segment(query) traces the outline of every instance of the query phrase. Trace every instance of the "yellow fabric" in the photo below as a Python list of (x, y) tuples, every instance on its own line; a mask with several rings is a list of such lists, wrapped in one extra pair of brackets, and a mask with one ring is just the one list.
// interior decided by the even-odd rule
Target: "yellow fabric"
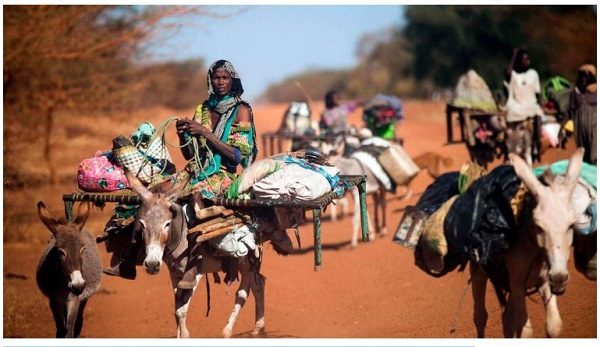
[(523, 203), (525, 199), (526, 194), (528, 190), (523, 182), (521, 182), (519, 189), (513, 198), (511, 199), (510, 203), (513, 214), (514, 217), (516, 221), (518, 221), (520, 216), (520, 212), (522, 211)]
[(423, 232), (421, 236), (422, 247), (424, 260), (427, 267), (432, 273), (439, 273), (443, 270), (444, 264), (444, 257), (448, 252), (448, 245), (444, 233), (444, 220), (450, 208), (458, 196), (457, 194), (447, 201), (425, 221), (423, 228)]
[(574, 125), (572, 120), (568, 120), (565, 124), (564, 127), (565, 131), (570, 132), (568, 133), (573, 133), (574, 131)]
[(487, 174), (486, 169), (472, 162), (465, 162), (461, 167), (459, 177), (459, 190), (460, 194), (464, 193), (473, 182), (479, 178)]

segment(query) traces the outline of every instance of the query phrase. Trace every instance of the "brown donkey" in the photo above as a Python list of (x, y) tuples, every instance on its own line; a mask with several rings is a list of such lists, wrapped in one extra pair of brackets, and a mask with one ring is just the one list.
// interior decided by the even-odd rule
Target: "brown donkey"
[(89, 215), (89, 201), (82, 202), (79, 206), (77, 216), (73, 223), (68, 223), (65, 218), (55, 218), (49, 211), (41, 200), (38, 204), (38, 214), (41, 220), (52, 233), (37, 267), (36, 278), (37, 284), (43, 294), (49, 298), (50, 307), (56, 324), (56, 337), (79, 337), (83, 324), (83, 312), (88, 299), (100, 288), (102, 274), (102, 266), (94, 236), (83, 227)]

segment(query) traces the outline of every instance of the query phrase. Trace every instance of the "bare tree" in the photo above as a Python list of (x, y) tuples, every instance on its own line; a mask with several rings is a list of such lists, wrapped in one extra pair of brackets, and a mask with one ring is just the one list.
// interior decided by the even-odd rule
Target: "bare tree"
[[(139, 58), (157, 37), (165, 38), (165, 33), (173, 33), (194, 16), (219, 16), (200, 6), (40, 6), (4, 6), (4, 104), (5, 122), (18, 122), (44, 138), (42, 149), (52, 183), (57, 183), (58, 178), (54, 167), (50, 139), (54, 126), (55, 113), (60, 110), (69, 109), (81, 112), (122, 108), (128, 94), (140, 88), (140, 81), (135, 79), (137, 69), (134, 60)], [(44, 127), (36, 126), (43, 121)]]

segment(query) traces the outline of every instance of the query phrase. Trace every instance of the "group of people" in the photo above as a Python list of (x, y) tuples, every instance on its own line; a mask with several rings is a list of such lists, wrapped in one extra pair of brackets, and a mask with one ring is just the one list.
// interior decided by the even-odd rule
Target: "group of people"
[[(189, 180), (183, 191), (189, 197), (192, 204), (203, 206), (204, 202), (216, 196), (223, 195), (234, 180), (239, 167), (245, 168), (255, 160), (258, 152), (252, 109), (248, 103), (241, 98), (244, 91), (240, 76), (230, 62), (225, 60), (218, 60), (209, 67), (207, 76), (208, 98), (198, 106), (192, 118), (184, 118), (177, 121), (176, 126), (183, 156), (189, 161), (185, 169), (177, 174), (176, 180)], [(526, 50), (515, 50), (506, 72), (506, 85), (508, 93), (507, 112), (507, 122), (519, 122), (532, 117), (535, 121), (535, 136), (539, 159), (540, 128), (542, 112), (540, 96), (540, 85), (538, 73), (532, 68), (530, 56)], [(577, 82), (572, 94), (569, 111), (575, 125), (575, 140), (577, 145), (585, 148), (585, 161), (596, 166), (596, 70), (593, 65), (585, 64), (578, 70)], [(320, 126), (323, 132), (336, 134), (345, 133), (348, 113), (354, 110), (355, 104), (342, 104), (338, 91), (332, 90), (325, 94), (325, 109), (321, 117)], [(108, 274), (121, 276), (127, 278), (135, 278), (135, 261), (139, 248), (134, 247), (119, 265), (104, 270)], [(390, 139), (394, 137), (394, 121), (382, 127), (373, 127), (374, 135)], [(182, 287), (189, 287), (195, 276), (193, 269), (189, 269), (190, 275), (184, 276)], [(139, 239), (134, 230), (131, 244), (140, 244)]]
[[(510, 62), (505, 72), (505, 84), (508, 95), (506, 106), (506, 120), (508, 124), (522, 122), (528, 120), (533, 120), (533, 157), (534, 161), (540, 161), (541, 135), (541, 128), (543, 112), (541, 96), (540, 80), (537, 71), (531, 67), (531, 60), (529, 52), (523, 49), (515, 49)], [(574, 121), (574, 137), (577, 146), (585, 148), (584, 161), (596, 166), (596, 69), (594, 65), (586, 64), (580, 67), (577, 73), (577, 79), (571, 95), (568, 112), (569, 116)]]

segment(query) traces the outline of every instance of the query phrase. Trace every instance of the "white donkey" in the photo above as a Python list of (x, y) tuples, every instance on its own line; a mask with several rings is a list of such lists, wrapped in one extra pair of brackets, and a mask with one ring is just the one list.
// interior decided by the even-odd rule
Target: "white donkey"
[[(334, 160), (334, 165), (340, 169), (340, 175), (362, 175), (366, 176), (366, 196), (373, 195), (375, 224), (374, 228), (370, 217), (370, 213), (367, 212), (369, 235), (369, 240), (374, 241), (376, 231), (382, 236), (387, 235), (386, 214), (386, 191), (385, 186), (381, 185), (370, 169), (355, 158), (351, 158), (339, 157)], [(360, 204), (358, 188), (354, 187), (351, 190), (354, 202), (353, 215), (353, 230), (351, 242), (351, 247), (356, 249), (358, 242), (359, 229), (361, 224)], [(334, 221), (337, 219), (336, 207), (331, 204), (331, 216)], [(339, 200), (342, 206), (344, 215), (346, 214), (347, 202), (345, 198)], [(381, 214), (381, 223), (378, 219)]]
[[(127, 177), (132, 188), (140, 197), (142, 201), (135, 223), (137, 228), (141, 228), (142, 235), (146, 249), (146, 255), (143, 265), (148, 274), (158, 274), (163, 260), (169, 270), (175, 296), (175, 315), (177, 326), (177, 337), (185, 338), (189, 337), (189, 332), (186, 326), (186, 318), (191, 298), (196, 289), (178, 289), (177, 286), (182, 277), (187, 263), (186, 250), (188, 246), (187, 233), (187, 228), (181, 207), (175, 202), (187, 182), (180, 182), (168, 191), (158, 192), (153, 192), (147, 189), (135, 176), (128, 172)], [(231, 337), (234, 324), (251, 291), (255, 294), (256, 316), (255, 325), (252, 335), (256, 336), (264, 331), (264, 292), (265, 278), (258, 273), (259, 266), (253, 266), (250, 259), (251, 255), (240, 258), (229, 258), (229, 260), (238, 261), (241, 274), (241, 280), (237, 293), (234, 308), (222, 333), (225, 338)], [(203, 274), (214, 273), (221, 271), (226, 257), (214, 257), (209, 247), (201, 247), (201, 253), (199, 258), (194, 260), (199, 262), (196, 283), (199, 283)]]
[[(526, 298), (529, 289), (535, 288), (542, 297), (546, 312), (546, 334), (550, 337), (558, 337), (562, 329), (562, 323), (557, 304), (557, 295), (564, 293), (569, 279), (568, 263), (573, 237), (573, 225), (575, 221), (575, 213), (571, 203), (572, 195), (577, 183), (582, 164), (583, 149), (579, 147), (571, 157), (564, 179), (551, 181), (547, 187), (539, 181), (525, 161), (515, 154), (508, 155), (518, 176), (528, 189), (518, 223), (519, 231), (517, 239), (504, 254), (503, 263), (507, 272), (508, 287), (503, 287), (499, 282), (493, 283), (504, 310), (502, 322), (505, 337), (531, 337), (533, 332), (526, 306)], [(471, 270), (474, 305), (474, 319), (477, 330), (478, 337), (483, 337), (487, 320), (487, 312), (485, 308), (485, 289), (488, 278), (498, 277), (498, 273), (488, 268), (484, 269), (472, 265)]]

